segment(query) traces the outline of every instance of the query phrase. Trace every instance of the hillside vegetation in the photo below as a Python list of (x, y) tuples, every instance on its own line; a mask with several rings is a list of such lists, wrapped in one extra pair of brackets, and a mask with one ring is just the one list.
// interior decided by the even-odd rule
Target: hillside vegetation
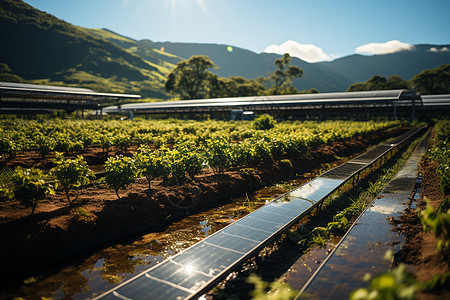
[[(157, 42), (146, 39), (138, 41), (113, 32), (107, 29), (91, 29), (75, 26), (39, 10), (19, 0), (2, 0), (0, 4), (0, 26), (3, 32), (0, 50), (0, 63), (5, 64), (9, 72), (1, 72), (0, 80), (20, 82), (24, 81), (40, 84), (78, 86), (90, 88), (98, 92), (141, 94), (143, 99), (149, 98), (166, 99), (173, 97), (164, 90), (168, 75), (180, 61), (187, 60), (194, 55), (207, 55), (217, 67), (210, 72), (226, 79), (233, 77), (248, 79), (267, 77), (276, 70), (273, 62), (281, 55), (265, 53), (257, 53), (237, 47), (228, 48), (229, 45)], [(292, 57), (291, 65), (301, 68), (304, 74), (301, 78), (292, 79), (292, 84), (298, 91), (315, 89), (321, 92), (345, 91), (352, 83), (366, 81), (377, 75), (384, 77), (398, 75), (407, 80), (424, 70), (436, 68), (441, 65), (450, 63), (450, 45), (416, 45), (414, 49), (390, 54), (369, 56), (353, 55), (327, 62), (311, 63)]]
[(163, 89), (166, 75), (174, 65), (161, 59), (161, 64), (156, 64), (140, 56), (109, 41), (98, 34), (93, 34), (93, 30), (89, 30), (74, 26), (48, 14), (35, 9), (27, 4), (20, 1), (7, 0), (0, 2), (0, 26), (3, 32), (9, 32), (3, 35), (2, 44), (8, 46), (0, 48), (0, 57), (11, 69), (13, 73), (28, 80), (34, 80), (38, 83), (85, 86), (99, 92), (138, 93), (146, 97), (168, 98)]

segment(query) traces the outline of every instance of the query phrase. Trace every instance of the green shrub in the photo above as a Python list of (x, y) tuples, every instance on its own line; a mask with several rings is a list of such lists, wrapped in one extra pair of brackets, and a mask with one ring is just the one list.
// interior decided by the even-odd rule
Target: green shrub
[(277, 122), (273, 119), (273, 117), (267, 114), (264, 114), (260, 116), (253, 121), (253, 127), (257, 130), (267, 130), (273, 128)]
[(269, 284), (256, 275), (252, 274), (247, 280), (247, 282), (252, 284), (256, 287), (250, 294), (253, 300), (284, 300), (293, 299), (297, 294), (299, 292), (291, 288), (289, 284), (285, 283), (281, 280), (277, 280)]
[(122, 153), (125, 153), (132, 142), (130, 135), (126, 134), (118, 134), (112, 138), (112, 144), (117, 147), (119, 148)]
[(205, 153), (208, 165), (211, 167), (216, 174), (220, 174), (231, 166), (233, 157), (232, 147), (228, 141), (222, 136), (218, 136), (218, 137), (208, 140), (206, 146)]
[(107, 172), (106, 176), (104, 177), (104, 181), (108, 187), (114, 189), (117, 196), (120, 200), (119, 190), (123, 190), (127, 188), (131, 184), (135, 182), (137, 175), (137, 169), (134, 161), (132, 158), (119, 155), (120, 156), (112, 157), (108, 158), (105, 164), (105, 169)]
[(425, 210), (419, 211), (420, 218), (425, 232), (432, 232), (435, 234), (437, 241), (437, 248), (439, 252), (444, 250), (448, 250), (450, 246), (450, 210), (443, 211), (435, 210), (431, 204), (428, 204)]
[(89, 178), (94, 176), (92, 171), (88, 167), (86, 162), (82, 156), (78, 156), (77, 158), (73, 159), (65, 159), (62, 153), (57, 152), (56, 157), (53, 161), (55, 167), (51, 171), (52, 176), (54, 177), (58, 184), (62, 186), (65, 192), (67, 199), (70, 205), (72, 203), (70, 197), (70, 190), (74, 188), (76, 189), (74, 202), (78, 199), (79, 192), (79, 186), (85, 185), (89, 183)]
[(13, 186), (10, 195), (11, 196), (18, 200), (27, 207), (31, 207), (32, 209), (31, 214), (33, 214), (37, 205), (38, 201), (44, 199), (47, 194), (54, 194), (54, 191), (50, 184), (46, 182), (46, 177), (41, 169), (26, 169), (19, 167), (17, 167), (11, 177), (12, 184)]
[(145, 176), (148, 182), (149, 190), (151, 187), (151, 180), (160, 177), (164, 179), (170, 174), (170, 168), (166, 159), (158, 152), (153, 152), (146, 147), (141, 147), (137, 153), (133, 156), (137, 168), (138, 176)]
[(103, 152), (108, 152), (112, 145), (112, 140), (109, 136), (105, 135), (100, 136), (98, 143), (99, 142), (101, 149), (102, 147)]
[(0, 139), (0, 159), (5, 158), (11, 158), (15, 156), (16, 154), (17, 149), (15, 144), (13, 140), (9, 135), (5, 134), (2, 131), (2, 135)]
[(40, 133), (35, 136), (35, 142), (39, 155), (43, 158), (51, 152), (55, 147), (55, 142), (53, 138), (47, 137)]
[(420, 284), (416, 283), (412, 274), (408, 272), (403, 264), (400, 264), (399, 266), (385, 273), (373, 278), (370, 283), (370, 285), (368, 289), (361, 288), (351, 293), (349, 299), (352, 300), (380, 300), (387, 299), (410, 300), (415, 299), (415, 292), (420, 289)]

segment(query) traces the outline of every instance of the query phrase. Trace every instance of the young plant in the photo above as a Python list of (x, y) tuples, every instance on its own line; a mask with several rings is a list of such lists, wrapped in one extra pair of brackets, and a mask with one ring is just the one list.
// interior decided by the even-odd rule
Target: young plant
[(376, 300), (389, 299), (410, 300), (415, 299), (415, 292), (419, 290), (421, 286), (414, 279), (413, 275), (406, 270), (404, 265), (400, 264), (399, 266), (372, 279), (368, 289), (361, 288), (351, 293), (349, 299), (352, 300)]
[(273, 128), (277, 122), (275, 121), (273, 117), (267, 114), (264, 114), (260, 116), (253, 121), (253, 127), (257, 130), (267, 130)]
[(233, 155), (232, 151), (232, 147), (228, 141), (224, 137), (220, 136), (213, 139), (208, 140), (206, 145), (205, 154), (207, 158), (207, 161), (209, 165), (213, 170), (216, 174), (220, 174), (230, 166), (232, 162)]
[(289, 284), (285, 283), (280, 279), (275, 281), (271, 283), (268, 283), (262, 280), (259, 276), (253, 274), (248, 277), (247, 282), (254, 285), (255, 288), (250, 294), (254, 300), (284, 300), (293, 299), (297, 294), (299, 292), (291, 288)]
[(32, 209), (31, 214), (33, 214), (36, 208), (38, 201), (44, 199), (47, 194), (54, 194), (54, 191), (50, 184), (46, 183), (46, 177), (41, 169), (26, 169), (19, 167), (17, 167), (11, 177), (12, 185), (13, 186), (9, 194), (10, 196), (18, 200), (27, 207), (31, 207)]
[(123, 190), (127, 188), (131, 184), (135, 182), (137, 175), (137, 170), (134, 159), (120, 155), (115, 157), (110, 157), (105, 164), (105, 170), (107, 171), (107, 175), (103, 178), (108, 187), (114, 189), (114, 190), (119, 200), (120, 199), (119, 190)]
[(11, 158), (15, 156), (16, 154), (16, 146), (13, 140), (9, 135), (5, 134), (2, 131), (2, 137), (0, 140), (0, 159), (5, 158)]
[(137, 169), (138, 174), (146, 177), (148, 184), (149, 189), (151, 189), (151, 180), (160, 177), (167, 178), (170, 172), (170, 168), (165, 158), (161, 156), (158, 152), (153, 152), (147, 147), (141, 147), (137, 153), (133, 156)]
[(428, 204), (426, 209), (420, 212), (420, 218), (425, 232), (432, 232), (435, 234), (437, 241), (437, 250), (440, 252), (444, 250), (449, 250), (450, 244), (450, 210), (443, 211), (437, 210), (430, 204)]
[(52, 176), (54, 177), (58, 184), (62, 186), (66, 195), (66, 196), (70, 206), (72, 203), (70, 196), (70, 190), (75, 188), (75, 199), (72, 201), (77, 201), (79, 194), (79, 186), (85, 185), (89, 183), (89, 178), (94, 176), (93, 172), (89, 169), (86, 162), (82, 156), (78, 156), (74, 159), (66, 159), (62, 153), (57, 152), (56, 157), (53, 161), (55, 167), (51, 171)]

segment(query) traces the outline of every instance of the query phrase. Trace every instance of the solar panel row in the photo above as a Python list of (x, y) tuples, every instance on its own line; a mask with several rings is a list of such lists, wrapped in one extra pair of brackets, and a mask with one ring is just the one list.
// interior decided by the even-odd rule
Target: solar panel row
[(424, 138), (402, 168), (375, 199), (353, 225), (335, 249), (306, 284), (295, 299), (348, 299), (350, 293), (359, 288), (367, 287), (369, 283), (364, 280), (366, 274), (376, 275), (384, 272), (391, 267), (391, 261), (383, 259), (387, 251), (393, 251), (399, 244), (400, 237), (398, 231), (393, 230), (392, 219), (397, 219), (405, 208), (409, 198), (414, 188), (418, 174), (418, 165), (422, 156), (426, 151), (429, 134)]
[(277, 236), (307, 214), (355, 174), (369, 166), (400, 143), (417, 133), (419, 129), (413, 129), (395, 143), (381, 145), (349, 162), (340, 166), (281, 196), (266, 205), (171, 258), (122, 284), (110, 291), (100, 296), (101, 299), (180, 299), (196, 297), (206, 292), (230, 272), (272, 241)]

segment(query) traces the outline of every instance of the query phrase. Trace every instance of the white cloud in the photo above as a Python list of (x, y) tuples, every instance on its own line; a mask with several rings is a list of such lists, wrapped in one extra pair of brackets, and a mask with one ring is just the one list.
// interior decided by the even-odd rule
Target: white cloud
[(405, 50), (411, 50), (415, 48), (414, 45), (403, 43), (397, 40), (393, 40), (385, 43), (371, 43), (360, 46), (355, 49), (356, 53), (373, 54), (384, 54), (393, 53)]
[(269, 53), (273, 53), (280, 54), (289, 53), (291, 57), (296, 57), (311, 63), (315, 62), (331, 60), (331, 57), (323, 52), (321, 48), (311, 44), (301, 44), (297, 42), (289, 40), (280, 45), (271, 45), (264, 49), (264, 52)]
[(437, 47), (433, 47), (431, 48), (427, 51), (432, 52), (449, 52), (450, 50), (449, 48), (445, 47), (444, 47), (440, 49), (435, 48)]

